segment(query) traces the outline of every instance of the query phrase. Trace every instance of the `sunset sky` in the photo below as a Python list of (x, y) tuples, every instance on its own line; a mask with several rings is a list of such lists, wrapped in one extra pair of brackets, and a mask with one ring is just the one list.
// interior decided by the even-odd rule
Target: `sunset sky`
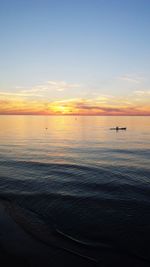
[(62, 114), (95, 115), (150, 115), (150, 0), (12, 0), (0, 0), (0, 110), (0, 114), (25, 114), (58, 115)]

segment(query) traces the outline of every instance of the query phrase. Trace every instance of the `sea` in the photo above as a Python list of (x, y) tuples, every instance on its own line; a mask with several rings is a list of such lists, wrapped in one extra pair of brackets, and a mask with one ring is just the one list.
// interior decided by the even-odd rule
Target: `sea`
[[(26, 266), (132, 266), (150, 266), (150, 141), (150, 117), (138, 116), (25, 116), (1, 116), (0, 117), (0, 200), (8, 217), (3, 223), (3, 215), (0, 215), (0, 245), (8, 255), (25, 259)], [(115, 126), (126, 127), (126, 130), (109, 130)], [(11, 234), (7, 234), (10, 230)]]

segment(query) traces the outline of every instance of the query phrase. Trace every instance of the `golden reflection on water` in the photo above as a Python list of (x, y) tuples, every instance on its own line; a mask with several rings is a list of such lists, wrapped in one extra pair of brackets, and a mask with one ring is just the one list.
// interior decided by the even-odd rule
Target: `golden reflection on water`
[[(115, 117), (81, 116), (0, 116), (0, 123), (1, 127), (0, 136), (0, 156), (3, 158), (9, 158), (23, 160), (50, 162), (73, 163), (82, 161), (92, 165), (95, 162), (99, 163), (103, 161), (113, 160), (114, 156), (114, 151), (120, 150), (125, 151), (141, 149), (144, 151), (150, 146), (150, 135), (149, 137), (150, 130), (149, 117)], [(111, 131), (110, 128), (116, 126), (127, 127), (127, 131)], [(118, 157), (122, 157), (128, 160), (133, 154), (124, 153)]]
[(78, 141), (86, 140), (90, 141), (95, 140), (100, 140), (104, 142), (111, 140), (117, 134), (108, 129), (116, 126), (127, 127), (127, 131), (116, 133), (120, 136), (124, 136), (128, 139), (133, 138), (137, 138), (142, 132), (149, 133), (150, 130), (149, 117), (112, 117), (106, 116), (102, 117), (94, 116), (0, 116), (0, 121), (1, 129), (0, 134), (1, 142), (6, 139), (4, 138), (10, 136), (10, 141), (18, 138), (25, 139), (43, 139), (48, 137), (48, 135), (50, 139), (52, 137), (58, 140), (63, 141), (71, 140)]

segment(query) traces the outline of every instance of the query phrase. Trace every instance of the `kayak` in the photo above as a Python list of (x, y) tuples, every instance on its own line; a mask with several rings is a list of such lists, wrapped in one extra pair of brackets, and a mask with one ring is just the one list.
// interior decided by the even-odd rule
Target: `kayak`
[(117, 130), (115, 131), (122, 130), (126, 130), (128, 128), (124, 127), (116, 127), (114, 128), (110, 128), (110, 130)]

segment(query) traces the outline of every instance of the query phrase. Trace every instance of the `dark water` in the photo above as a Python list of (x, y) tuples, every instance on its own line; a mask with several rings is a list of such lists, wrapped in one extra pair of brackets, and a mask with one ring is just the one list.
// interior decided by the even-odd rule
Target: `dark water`
[[(9, 214), (27, 233), (48, 246), (64, 250), (78, 258), (85, 258), (85, 266), (96, 266), (133, 266), (150, 266), (150, 250), (148, 245), (150, 241), (150, 128), (149, 117), (46, 117), (0, 116), (1, 127), (0, 138), (0, 194), (1, 200), (6, 202)], [(118, 125), (127, 127), (127, 131), (110, 131), (109, 128)]]

